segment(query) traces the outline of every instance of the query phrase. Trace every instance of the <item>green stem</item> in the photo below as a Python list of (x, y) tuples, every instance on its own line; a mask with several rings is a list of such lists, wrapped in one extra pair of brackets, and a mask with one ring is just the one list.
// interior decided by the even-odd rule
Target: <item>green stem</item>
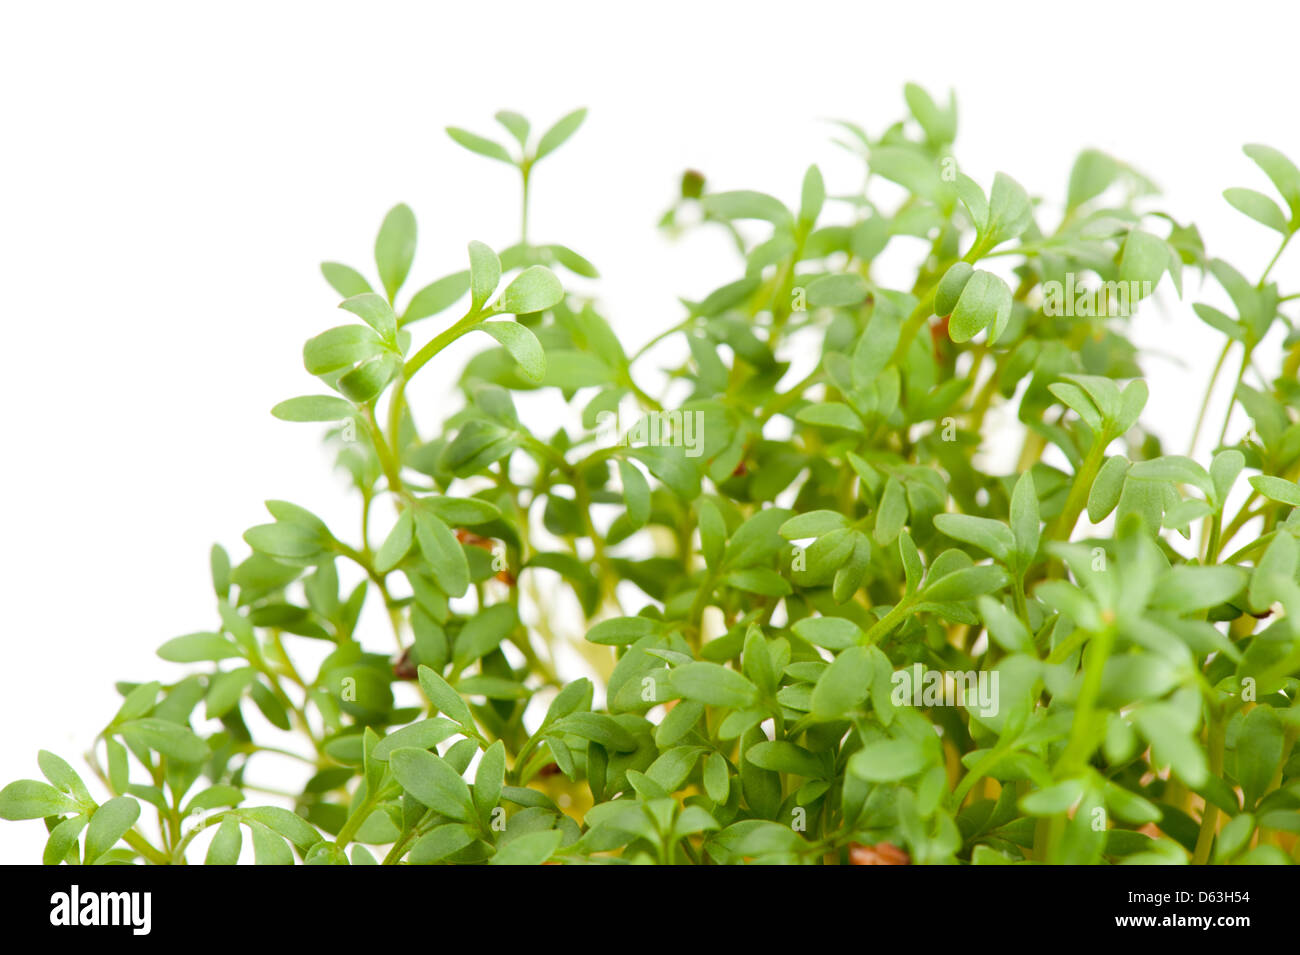
[(531, 160), (526, 160), (521, 163), (520, 168), (522, 180), (521, 213), (521, 244), (527, 245), (528, 241), (529, 207)]
[(450, 344), (488, 315), (477, 309), (472, 308), (469, 312), (455, 323), (444, 330), (432, 339), (407, 361), (402, 373), (405, 379), (409, 380), (430, 360)]
[(1287, 247), (1292, 237), (1295, 233), (1290, 231), (1284, 237), (1278, 249), (1266, 268), (1258, 284), (1259, 289), (1263, 287), (1269, 275), (1279, 259)]
[[(1192, 862), (1195, 866), (1208, 864), (1211, 850), (1217, 830), (1218, 808), (1210, 801), (1206, 799)], [(1222, 714), (1212, 710), (1208, 729), (1209, 773), (1212, 778), (1222, 778), (1225, 744), (1225, 722)]]
[(171, 865), (172, 859), (154, 846), (146, 839), (133, 829), (125, 834), (124, 839), (128, 844), (151, 862), (158, 865)]
[(1189, 445), (1188, 455), (1191, 455), (1194, 451), (1208, 408), (1213, 390), (1231, 347), (1231, 338), (1223, 347), (1205, 389), (1204, 396), (1197, 416)]
[(1064, 540), (1070, 535), (1084, 508), (1093, 483), (1104, 460), (1105, 449), (1112, 439), (1108, 430), (1103, 430), (1095, 439), (1087, 457), (1076, 474), (1064, 508), (1053, 527), (1050, 537), (1056, 540)]
[(1250, 345), (1243, 347), (1242, 361), (1230, 396), (1223, 423), (1216, 446), (1221, 446), (1225, 439), (1227, 431), (1236, 402), (1236, 394), (1243, 381), (1245, 372), (1249, 365), (1252, 349)]
[(896, 605), (867, 632), (863, 642), (867, 645), (872, 645), (878, 642), (904, 620), (911, 611), (912, 606), (919, 600), (919, 592), (903, 599)]

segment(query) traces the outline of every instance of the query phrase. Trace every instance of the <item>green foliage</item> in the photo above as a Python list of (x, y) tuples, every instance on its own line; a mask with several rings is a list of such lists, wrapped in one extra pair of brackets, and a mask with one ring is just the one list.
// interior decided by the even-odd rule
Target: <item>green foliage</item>
[[(511, 146), (452, 127), (455, 142), (519, 172), (525, 210), (520, 243), (498, 251), (476, 241), (446, 275), (408, 292), (417, 235), (415, 213), (399, 204), (382, 219), (372, 275), (336, 262), (321, 267), (353, 321), (307, 341), (302, 363), (321, 385), (272, 409), (284, 421), (330, 423), (329, 439), (362, 504), (359, 539), (285, 500), (266, 503), (272, 520), (246, 530), (243, 561), (212, 549), (215, 611), (203, 630), (166, 641), (158, 655), (186, 669), (172, 682), (119, 683), (123, 702), (88, 755), (102, 802), (65, 760), (41, 753), (42, 780), (19, 780), (0, 790), (0, 818), (43, 821), (50, 833), (43, 861), (257, 864), (852, 863), (867, 855), (919, 863), (1291, 862), (1300, 830), (1300, 585), (1300, 339), (1286, 310), (1298, 296), (1269, 278), (1300, 222), (1300, 172), (1268, 146), (1245, 147), (1279, 197), (1243, 186), (1225, 199), (1282, 243), (1257, 282), (1205, 251), (1198, 232), (1153, 206), (1151, 182), (1116, 158), (1086, 149), (1071, 171), (1059, 219), (1005, 173), (979, 185), (956, 165), (957, 107), (908, 85), (909, 119), (874, 136), (847, 122), (842, 143), (867, 164), (867, 188), (839, 194), (810, 166), (795, 207), (756, 191), (714, 192), (692, 171), (662, 225), (724, 230), (744, 262), (673, 327), (630, 354), (591, 299), (568, 292), (552, 268), (589, 280), (597, 269), (572, 249), (527, 238), (530, 174), (583, 123), (580, 109), (539, 134), (516, 112), (496, 115)], [(1194, 309), (1242, 358), (1222, 430), (1207, 460), (1168, 452), (1140, 420), (1149, 395), (1129, 333), (1142, 303), (1168, 275), (1173, 293), (1209, 276), (1224, 294)], [(406, 383), (471, 331), (482, 349), (458, 378), (459, 409), (415, 414)], [(1138, 283), (1126, 309), (1053, 310), (1049, 292), (1067, 280), (1082, 290)], [(1007, 436), (989, 425), (996, 404), (1015, 415), (1020, 465), (1009, 475), (981, 469), (976, 453)], [(921, 252), (909, 287), (883, 286), (873, 266), (885, 250)], [(276, 762), (308, 771), (286, 805), (256, 805)], [(530, 398), (549, 390), (574, 410), (573, 421), (533, 420)], [(678, 341), (660, 396), (645, 374), (646, 355)], [(1257, 370), (1270, 335), (1284, 354), (1275, 378)], [(801, 381), (788, 374), (795, 354), (819, 356)], [(896, 205), (877, 198), (880, 179), (906, 192)], [(1229, 431), (1238, 404), (1253, 423), (1248, 434)], [(396, 654), (369, 627), (387, 618)], [(597, 679), (570, 679), (576, 652)], [(601, 433), (612, 415), (627, 433)]]

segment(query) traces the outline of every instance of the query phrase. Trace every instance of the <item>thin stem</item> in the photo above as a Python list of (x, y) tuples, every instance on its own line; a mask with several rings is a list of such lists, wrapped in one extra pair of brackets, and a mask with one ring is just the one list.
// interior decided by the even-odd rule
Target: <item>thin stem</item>
[(1287, 247), (1294, 233), (1290, 232), (1285, 235), (1276, 252), (1266, 268), (1257, 286), (1262, 288), (1266, 282), (1269, 275), (1279, 259)]
[(1096, 436), (1087, 457), (1076, 474), (1065, 506), (1051, 532), (1050, 537), (1056, 540), (1064, 540), (1069, 536), (1084, 508), (1090, 490), (1104, 459), (1105, 449), (1111, 439), (1108, 431), (1104, 430)]
[(1193, 454), (1205, 419), (1213, 390), (1231, 347), (1231, 340), (1228, 340), (1221, 351), (1205, 389), (1204, 396), (1197, 416), (1189, 445), (1188, 456)]
[(1250, 346), (1244, 346), (1241, 363), (1233, 388), (1229, 396), (1228, 404), (1216, 446), (1221, 446), (1225, 439), (1227, 431), (1236, 402), (1236, 393), (1243, 381), (1246, 369), (1249, 365), (1252, 350)]
[[(1192, 865), (1207, 865), (1217, 829), (1218, 809), (1210, 800), (1206, 798), (1193, 857)], [(1209, 765), (1209, 773), (1212, 778), (1222, 778), (1225, 743), (1225, 728), (1223, 715), (1212, 710), (1208, 731)]]
[(526, 160), (520, 164), (522, 183), (521, 208), (521, 244), (527, 245), (528, 241), (529, 208), (531, 160)]

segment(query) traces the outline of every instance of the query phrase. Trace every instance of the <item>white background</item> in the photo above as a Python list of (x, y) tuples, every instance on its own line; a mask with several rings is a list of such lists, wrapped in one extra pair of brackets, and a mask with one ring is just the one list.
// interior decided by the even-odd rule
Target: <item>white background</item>
[[(1033, 193), (1059, 202), (1073, 157), (1085, 145), (1105, 149), (1149, 172), (1164, 188), (1167, 209), (1200, 225), (1208, 247), (1257, 277), (1273, 241), (1220, 198), (1227, 185), (1271, 189), (1239, 145), (1263, 140), (1300, 159), (1295, 48), (1300, 16), (1292, 3), (938, 3), (799, 3), (407, 4), (403, 3), (7, 4), (0, 15), (0, 267), (3, 278), (3, 466), (0, 470), (0, 782), (37, 775), (36, 749), (54, 749), (75, 763), (117, 705), (113, 679), (175, 678), (180, 669), (153, 656), (163, 639), (213, 625), (206, 552), (215, 539), (242, 556), (241, 530), (267, 519), (260, 501), (287, 497), (351, 528), (354, 511), (318, 442), (320, 427), (277, 422), (267, 411), (276, 401), (313, 390), (299, 357), (303, 339), (343, 320), (316, 264), (333, 258), (373, 272), (368, 257), (380, 216), (396, 201), (410, 202), (421, 224), (415, 286), (464, 266), (464, 244), (473, 237), (502, 248), (516, 239), (517, 187), (508, 168), (466, 154), (442, 133), (448, 123), (495, 135), (492, 112), (515, 108), (543, 126), (578, 104), (591, 107), (587, 126), (536, 173), (533, 239), (568, 243), (602, 269), (601, 298), (617, 330), (635, 345), (682, 316), (676, 296), (698, 297), (739, 274), (724, 245), (706, 237), (671, 246), (653, 228), (686, 166), (704, 170), (715, 188), (760, 188), (794, 203), (805, 166), (820, 162), (833, 193), (857, 186), (859, 166), (828, 142), (827, 118), (854, 118), (876, 133), (903, 114), (902, 83), (959, 91), (961, 166), (983, 184), (1005, 169)], [(1150, 359), (1153, 398), (1146, 418), (1181, 452), (1217, 341), (1169, 295), (1165, 311), (1143, 308), (1141, 339), (1190, 366)], [(0, 862), (39, 860), (42, 825), (0, 823)], [(413, 391), (416, 406), (434, 410), (450, 376), (436, 374)], [(1274, 274), (1294, 291), (1300, 271), (1294, 249)]]

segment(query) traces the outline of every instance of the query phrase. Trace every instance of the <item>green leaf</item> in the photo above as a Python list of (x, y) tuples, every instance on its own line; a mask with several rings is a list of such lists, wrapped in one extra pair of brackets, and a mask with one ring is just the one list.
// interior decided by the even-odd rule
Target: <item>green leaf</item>
[(459, 723), (440, 717), (433, 717), (399, 728), (383, 738), (377, 743), (371, 753), (373, 759), (387, 761), (393, 751), (399, 748), (410, 748), (431, 749), (460, 731)]
[(942, 187), (939, 165), (926, 150), (910, 144), (877, 144), (870, 147), (869, 166), (871, 172), (900, 185), (917, 196), (933, 201), (939, 200)]
[(661, 626), (657, 621), (643, 617), (621, 617), (603, 621), (591, 628), (586, 635), (587, 641), (595, 644), (619, 646), (631, 644), (644, 637), (660, 631)]
[(378, 271), (388, 297), (392, 301), (408, 276), (416, 248), (416, 221), (412, 210), (406, 204), (399, 204), (391, 209), (385, 217), (375, 242), (374, 254)]
[(999, 521), (970, 515), (945, 513), (936, 515), (933, 522), (935, 527), (950, 538), (977, 546), (1003, 563), (1008, 562), (1017, 544), (1011, 529)]
[(497, 112), (494, 117), (519, 143), (521, 147), (525, 146), (530, 132), (530, 123), (526, 118), (517, 112), (503, 110)]
[(468, 589), (470, 581), (469, 567), (463, 548), (450, 528), (439, 518), (426, 508), (420, 507), (415, 512), (415, 531), (421, 550), (431, 566), (436, 582), (448, 596), (455, 597), (463, 596)]
[(909, 532), (905, 529), (898, 535), (900, 558), (904, 569), (907, 593), (914, 593), (921, 582), (924, 571), (919, 552)]
[(845, 307), (857, 305), (865, 301), (868, 294), (867, 284), (861, 276), (854, 274), (829, 274), (817, 277), (807, 287), (807, 305), (814, 307)]
[(1214, 497), (1214, 485), (1206, 471), (1195, 461), (1187, 457), (1179, 455), (1166, 455), (1161, 457), (1135, 463), (1129, 468), (1128, 475), (1135, 479), (1164, 481), (1190, 485), (1199, 489), (1209, 498)]
[(988, 201), (982, 189), (975, 181), (965, 174), (958, 172), (955, 183), (957, 196), (969, 215), (977, 233), (983, 235), (987, 230), (989, 214)]
[(446, 130), (447, 134), (457, 143), (463, 147), (480, 155), (500, 161), (510, 165), (515, 165), (515, 161), (504, 147), (493, 141), (463, 129), (449, 126)]
[(76, 811), (75, 803), (49, 783), (32, 780), (19, 780), (4, 787), (0, 792), (0, 818), (8, 820), (21, 820), (48, 817)]
[(402, 512), (372, 560), (374, 568), (378, 573), (385, 573), (398, 565), (411, 548), (414, 538), (414, 519), (412, 509), (408, 508)]
[(206, 699), (205, 715), (210, 719), (221, 719), (238, 704), (244, 692), (257, 678), (257, 671), (251, 667), (241, 667), (237, 669), (216, 674), (211, 678)]
[(243, 792), (235, 787), (223, 784), (217, 784), (203, 790), (190, 799), (182, 811), (183, 815), (199, 810), (207, 810), (219, 807), (238, 805), (245, 797)]
[(501, 274), (501, 264), (495, 252), (489, 246), (477, 241), (471, 241), (468, 246), (470, 261), (470, 286), (473, 312), (479, 312), (498, 286)]
[(283, 838), (263, 825), (256, 823), (250, 823), (249, 828), (253, 844), (255, 865), (292, 865), (294, 861), (293, 853)]
[(208, 745), (188, 728), (162, 719), (147, 717), (122, 723), (116, 729), (126, 740), (155, 751), (164, 756), (185, 763), (200, 763), (209, 755)]
[(559, 120), (540, 137), (533, 161), (539, 160), (552, 152), (560, 146), (574, 134), (586, 118), (587, 108), (579, 108), (567, 114)]
[(359, 317), (385, 340), (395, 341), (397, 327), (397, 319), (390, 304), (381, 296), (371, 291), (347, 299), (340, 303), (339, 307)]
[(1117, 179), (1121, 167), (1111, 156), (1094, 149), (1087, 149), (1079, 154), (1071, 171), (1068, 188), (1067, 209), (1072, 210), (1101, 194)]
[(799, 637), (815, 645), (833, 651), (843, 650), (856, 644), (863, 635), (863, 631), (851, 620), (839, 617), (809, 617), (796, 622), (792, 628)]
[(401, 368), (401, 363), (395, 354), (387, 353), (364, 362), (356, 368), (342, 376), (337, 383), (339, 390), (351, 400), (360, 404), (377, 398)]
[(910, 111), (924, 131), (928, 142), (935, 146), (942, 146), (952, 142), (956, 133), (956, 109), (955, 98), (950, 94), (949, 105), (947, 109), (940, 108), (923, 88), (914, 83), (907, 83), (904, 87), (904, 96)]
[(522, 376), (531, 383), (539, 384), (543, 381), (546, 370), (546, 358), (541, 345), (534, 333), (526, 327), (515, 322), (495, 321), (478, 324), (473, 328), (487, 333), (503, 345), (516, 361)]
[(496, 649), (500, 644), (519, 624), (519, 618), (513, 605), (507, 602), (492, 605), (481, 610), (466, 622), (456, 640), (454, 657), (457, 668), (462, 669)]
[(1134, 724), (1152, 745), (1154, 762), (1159, 765), (1168, 765), (1190, 787), (1195, 789), (1203, 785), (1209, 774), (1206, 756), (1183, 722), (1180, 714), (1171, 703), (1149, 703), (1135, 710), (1132, 716)]
[(984, 621), (990, 636), (999, 646), (1011, 653), (1032, 653), (1033, 649), (1028, 632), (1024, 624), (1001, 603), (990, 597), (985, 595), (977, 598), (980, 614)]
[(796, 415), (796, 420), (802, 423), (820, 427), (860, 433), (863, 429), (863, 422), (847, 405), (837, 402), (821, 402), (805, 406)]
[(568, 733), (596, 743), (608, 750), (619, 752), (630, 752), (637, 749), (637, 739), (622, 726), (618, 720), (608, 714), (587, 712), (574, 712), (557, 721), (551, 728), (553, 733)]
[(1010, 319), (1012, 304), (1011, 290), (999, 276), (983, 270), (976, 270), (966, 282), (949, 319), (949, 335), (953, 342), (962, 343), (968, 341), (981, 331), (989, 329), (989, 342), (995, 342)]
[(1236, 741), (1236, 777), (1242, 787), (1246, 807), (1253, 808), (1268, 789), (1278, 771), (1286, 752), (1285, 728), (1279, 715), (1269, 706), (1255, 706), (1243, 719)]
[(898, 739), (869, 743), (851, 757), (847, 769), (852, 775), (869, 782), (897, 782), (915, 775), (922, 771), (930, 762), (921, 744), (911, 739)]
[(209, 847), (204, 864), (232, 866), (237, 864), (242, 846), (242, 836), (238, 819), (228, 815), (222, 821)]
[(1287, 596), (1287, 586), (1295, 582), (1300, 553), (1296, 540), (1290, 533), (1277, 533), (1258, 561), (1255, 570), (1252, 574), (1248, 592), (1249, 608), (1253, 613), (1263, 613), (1275, 602)]
[(620, 458), (617, 464), (627, 506), (627, 514), (632, 529), (640, 528), (648, 522), (651, 511), (651, 491), (645, 477), (636, 466), (630, 462)]
[(787, 741), (768, 741), (755, 744), (745, 754), (745, 760), (763, 769), (809, 778), (824, 778), (827, 774), (820, 760), (810, 751)]
[(822, 719), (832, 719), (840, 717), (855, 709), (867, 696), (873, 671), (872, 658), (867, 647), (854, 645), (839, 653), (817, 681), (812, 693), (812, 714)]
[(498, 849), (496, 853), (489, 861), (489, 865), (516, 865), (529, 866), (540, 865), (547, 861), (559, 847), (563, 834), (558, 830), (553, 829), (528, 833), (515, 837)]
[(816, 165), (811, 165), (805, 175), (802, 186), (799, 218), (802, 223), (809, 226), (815, 223), (822, 209), (826, 196), (824, 181), (820, 171)]
[(254, 550), (273, 557), (293, 560), (310, 558), (320, 553), (323, 542), (318, 535), (298, 525), (281, 522), (270, 524), (258, 525), (248, 529), (243, 535), (244, 539)]
[(1081, 388), (1068, 382), (1055, 382), (1048, 385), (1048, 390), (1067, 407), (1074, 411), (1088, 426), (1095, 433), (1101, 432), (1103, 428), (1103, 417), (1093, 402)]
[(398, 783), (414, 798), (442, 815), (463, 822), (474, 819), (474, 806), (469, 787), (461, 776), (442, 758), (424, 749), (411, 747), (394, 749), (389, 756), (389, 764)]
[(1149, 389), (1145, 381), (1138, 379), (1132, 381), (1123, 389), (1120, 399), (1120, 409), (1115, 424), (1115, 433), (1122, 436), (1137, 422), (1149, 396)]
[(900, 482), (891, 476), (886, 482), (877, 514), (873, 534), (877, 543), (883, 546), (894, 541), (902, 529), (908, 517), (908, 506), (905, 492)]
[(436, 314), (451, 306), (469, 290), (470, 272), (460, 271), (446, 276), (427, 285), (414, 294), (400, 320), (402, 326)]
[(1300, 487), (1295, 483), (1282, 478), (1268, 475), (1256, 475), (1249, 478), (1249, 482), (1254, 489), (1266, 498), (1294, 507), (1300, 507)]
[(794, 540), (818, 537), (831, 531), (849, 527), (849, 520), (838, 511), (826, 510), (818, 510), (792, 517), (781, 525), (779, 532), (782, 537), (788, 540)]
[(79, 854), (74, 853), (81, 832), (88, 823), (88, 818), (83, 815), (65, 819), (51, 830), (42, 857), (42, 864), (49, 866), (59, 865), (71, 856), (73, 863), (80, 861)]
[(955, 571), (946, 575), (932, 583), (928, 583), (922, 592), (927, 601), (941, 603), (968, 600), (980, 595), (998, 590), (1005, 586), (1010, 579), (1006, 572), (999, 567), (988, 565), (978, 565)]
[(1029, 198), (1023, 187), (1009, 176), (1000, 172), (995, 175), (994, 183), (989, 198), (989, 219), (983, 240), (989, 249), (1024, 232), (1032, 220), (1032, 206)]
[(1202, 303), (1194, 303), (1193, 308), (1195, 314), (1211, 327), (1237, 341), (1245, 340), (1245, 331), (1241, 323), (1230, 317), (1218, 309)]
[(504, 742), (497, 740), (483, 753), (476, 771), (472, 795), (479, 817), (485, 823), (489, 822), (494, 809), (498, 806), (505, 777), (506, 765)]
[(54, 753), (41, 749), (38, 753), (38, 763), (42, 772), (51, 783), (62, 791), (70, 794), (80, 803), (90, 805), (93, 801), (83, 781), (70, 764)]
[(1015, 540), (1015, 548), (1022, 567), (1030, 563), (1037, 551), (1041, 532), (1038, 497), (1031, 471), (1026, 471), (1020, 476), (1014, 487), (1010, 503), (1010, 522)]
[(534, 265), (525, 270), (509, 283), (496, 305), (500, 311), (518, 314), (523, 314), (539, 312), (558, 304), (564, 297), (563, 289), (557, 277), (546, 266)]
[(684, 697), (710, 705), (737, 708), (742, 708), (751, 705), (757, 698), (757, 688), (740, 673), (717, 664), (705, 662), (693, 662), (678, 666), (672, 672), (672, 687)]
[(1291, 230), (1287, 218), (1274, 201), (1267, 196), (1254, 190), (1246, 188), (1229, 188), (1224, 191), (1223, 196), (1234, 208), (1253, 219), (1285, 236), (1289, 235)]
[(721, 804), (727, 801), (730, 790), (730, 770), (725, 756), (718, 752), (713, 752), (707, 757), (704, 764), (703, 779), (706, 795), (716, 803)]
[(118, 796), (104, 803), (95, 810), (86, 829), (85, 848), (85, 864), (92, 864), (117, 843), (135, 823), (140, 814), (140, 805), (135, 799), (125, 796)]
[(354, 406), (344, 399), (333, 396), (305, 396), (286, 400), (273, 407), (271, 411), (272, 415), (284, 421), (297, 422), (330, 422), (352, 417), (356, 412)]
[(241, 815), (245, 819), (267, 827), (287, 839), (297, 847), (304, 850), (321, 841), (321, 836), (305, 819), (296, 813), (282, 807), (272, 806), (259, 806), (239, 810)]
[(422, 690), (434, 707), (461, 726), (469, 736), (478, 736), (473, 716), (467, 705), (455, 689), (430, 667), (420, 664), (417, 669), (417, 675)]
[(328, 283), (341, 295), (346, 298), (372, 291), (371, 287), (366, 279), (356, 270), (343, 264), (332, 262), (322, 262), (320, 268), (322, 273)]
[(1068, 779), (1038, 791), (1027, 794), (1019, 802), (1021, 809), (1028, 815), (1041, 817), (1059, 815), (1066, 812), (1083, 798), (1085, 791), (1085, 783), (1076, 779)]
[(1127, 235), (1120, 254), (1119, 267), (1119, 281), (1124, 282), (1150, 283), (1151, 290), (1158, 284), (1162, 275), (1170, 265), (1171, 255), (1168, 245), (1164, 240), (1139, 229), (1132, 229)]
[(1119, 502), (1130, 465), (1127, 459), (1120, 454), (1107, 458), (1094, 479), (1087, 501), (1087, 512), (1090, 520), (1097, 524), (1113, 511)]
[(455, 822), (436, 827), (423, 835), (414, 845), (409, 856), (411, 862), (418, 864), (429, 864), (440, 861), (472, 844), (476, 840), (470, 827)]
[(1285, 155), (1273, 148), (1262, 144), (1249, 144), (1243, 147), (1243, 151), (1264, 171), (1290, 208), (1293, 218), (1300, 219), (1300, 171)]
[(937, 316), (946, 317), (952, 314), (967, 283), (976, 270), (972, 265), (962, 260), (950, 266), (936, 287), (934, 311)]
[(701, 499), (696, 505), (698, 527), (701, 539), (701, 550), (708, 568), (716, 572), (720, 568), (726, 543), (726, 525), (715, 504), (706, 499)]
[(1221, 509), (1226, 500), (1227, 496), (1245, 464), (1245, 457), (1241, 452), (1235, 449), (1225, 449), (1214, 456), (1210, 469), (1210, 475), (1215, 491), (1214, 497)]
[(768, 195), (753, 191), (742, 190), (736, 191), (715, 193), (705, 196), (701, 201), (702, 208), (709, 214), (728, 220), (758, 219), (768, 221), (781, 228), (793, 228), (793, 218), (788, 209), (778, 200)]
[(171, 639), (158, 648), (157, 655), (164, 660), (180, 663), (190, 663), (204, 661), (215, 661), (243, 656), (241, 650), (221, 633), (199, 632)]
[(1255, 828), (1255, 818), (1250, 812), (1244, 812), (1232, 818), (1219, 832), (1215, 840), (1214, 853), (1214, 861), (1218, 864), (1226, 863), (1244, 848)]
[(1176, 565), (1165, 572), (1158, 584), (1152, 602), (1153, 607), (1184, 614), (1211, 607), (1227, 601), (1238, 595), (1246, 586), (1248, 575), (1240, 568), (1233, 566), (1206, 566)]
[(326, 375), (354, 365), (384, 351), (384, 344), (372, 329), (366, 326), (353, 324), (332, 328), (307, 341), (303, 350), (303, 359), (306, 370), (315, 375)]

